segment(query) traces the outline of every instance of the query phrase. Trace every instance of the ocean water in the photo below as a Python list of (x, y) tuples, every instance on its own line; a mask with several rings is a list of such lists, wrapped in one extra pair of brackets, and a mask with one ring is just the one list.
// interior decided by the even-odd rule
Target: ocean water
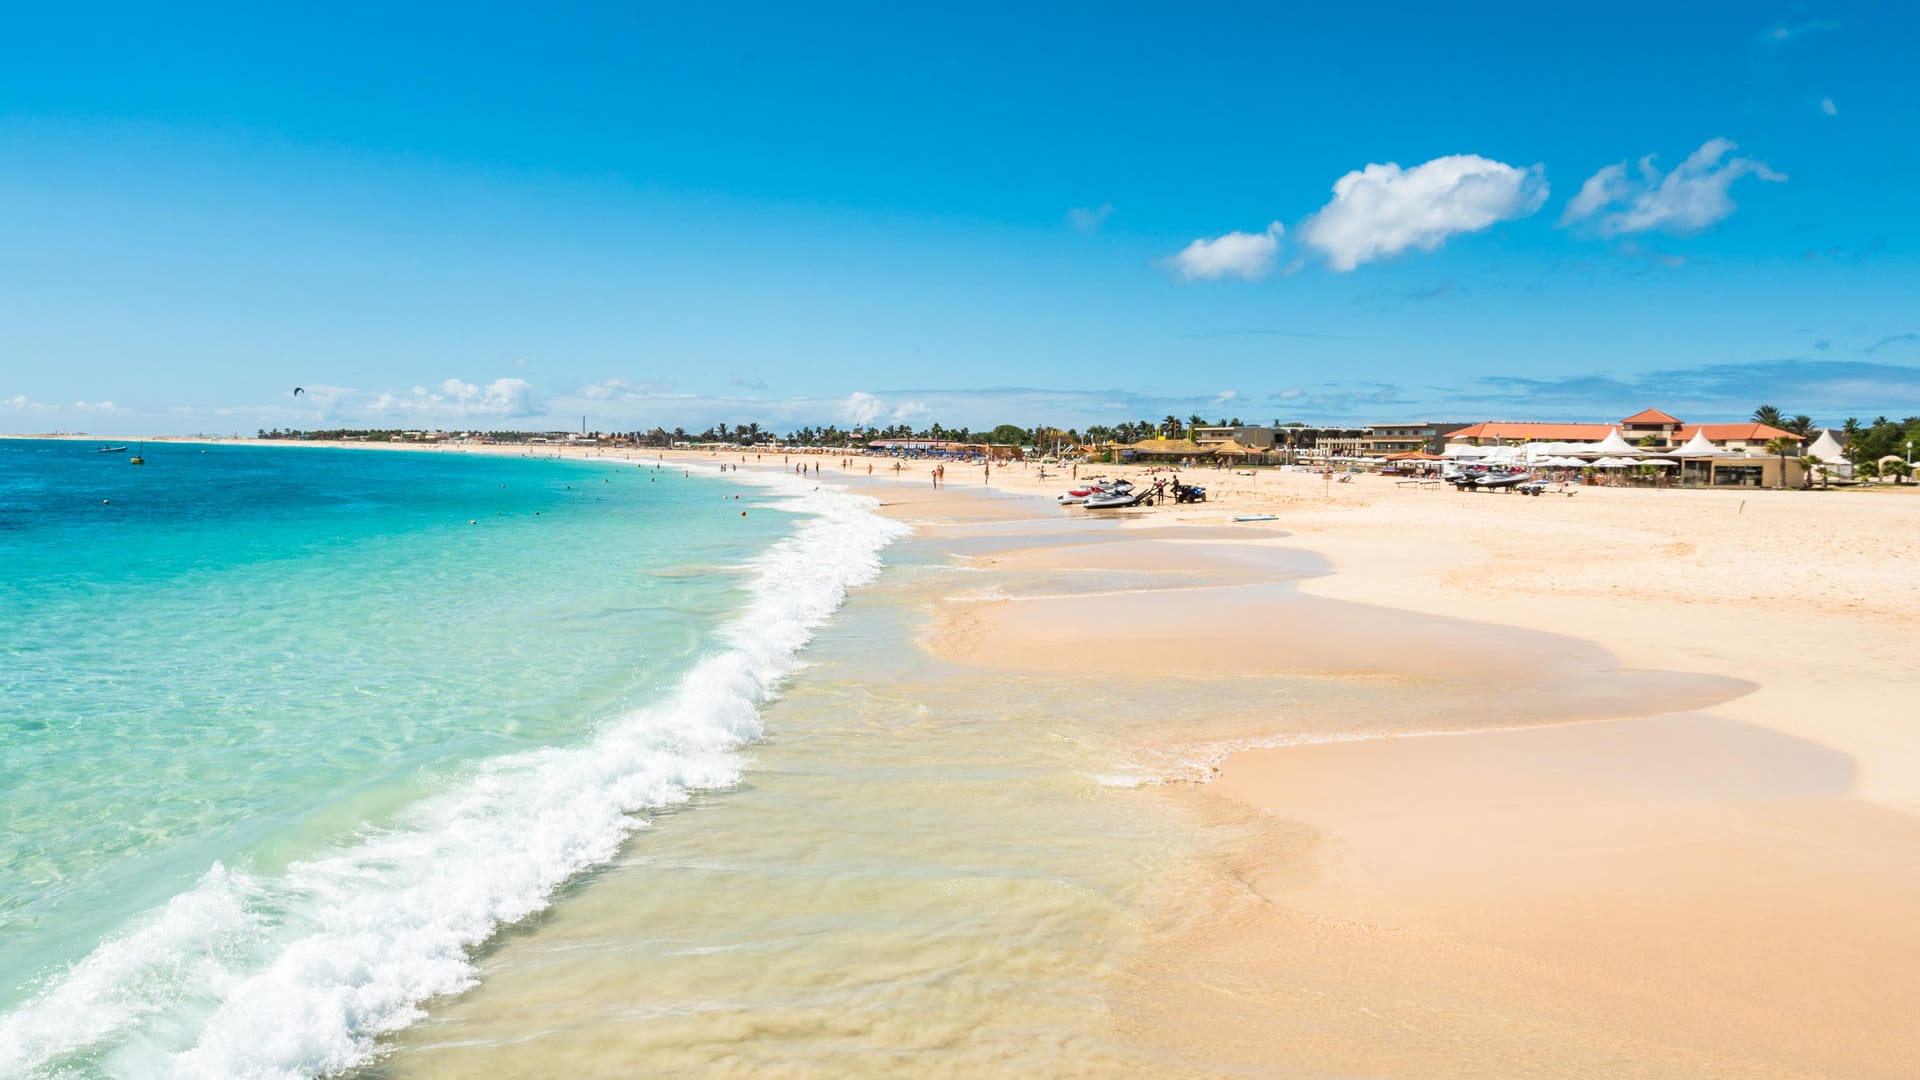
[(868, 501), (770, 475), (740, 484), (612, 458), (588, 462), (439, 453), (147, 444), (143, 468), (79, 442), (0, 440), (0, 1076), (323, 1076), (360, 1066), (436, 998), (471, 986), (488, 943), (588, 871), (615, 858), (632, 831), (699, 792), (736, 786), (766, 706), (795, 669), (798, 653), (901, 529), (869, 513)]

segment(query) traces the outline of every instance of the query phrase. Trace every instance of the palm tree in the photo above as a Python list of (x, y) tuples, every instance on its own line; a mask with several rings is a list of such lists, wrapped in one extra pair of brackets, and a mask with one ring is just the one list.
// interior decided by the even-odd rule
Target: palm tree
[(1778, 456), (1780, 463), (1779, 488), (1784, 489), (1786, 485), (1786, 475), (1785, 468), (1787, 451), (1792, 447), (1793, 440), (1783, 437), (1775, 437), (1767, 442), (1766, 447), (1767, 452)]
[(1813, 418), (1804, 414), (1795, 415), (1786, 425), (1787, 430), (1804, 437), (1810, 436), (1814, 426)]
[(1190, 429), (1205, 426), (1205, 421), (1198, 413), (1192, 414), (1188, 417), (1188, 425)]
[(1754, 412), (1752, 418), (1754, 422), (1777, 428), (1784, 427), (1785, 418), (1779, 409), (1771, 405), (1761, 405)]
[(1822, 464), (1821, 460), (1816, 456), (1808, 455), (1799, 459), (1803, 467), (1803, 489), (1812, 490), (1814, 475), (1814, 470)]
[(1183, 430), (1179, 417), (1169, 413), (1162, 421), (1161, 427), (1164, 437), (1171, 439), (1176, 439), (1182, 436)]

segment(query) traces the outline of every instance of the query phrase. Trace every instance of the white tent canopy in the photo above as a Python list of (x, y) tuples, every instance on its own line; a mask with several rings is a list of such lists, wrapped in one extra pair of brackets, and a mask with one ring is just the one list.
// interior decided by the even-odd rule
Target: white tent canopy
[(1819, 459), (1822, 468), (1828, 469), (1836, 475), (1851, 476), (1852, 467), (1845, 455), (1844, 447), (1833, 436), (1831, 429), (1825, 429), (1809, 448), (1805, 451), (1805, 455)]
[(1809, 456), (1815, 456), (1820, 458), (1824, 461), (1835, 461), (1844, 459), (1844, 447), (1833, 437), (1831, 429), (1825, 429), (1805, 453)]
[(1612, 456), (1629, 457), (1638, 456), (1639, 451), (1625, 441), (1618, 428), (1613, 428), (1606, 438), (1590, 447), (1584, 448), (1586, 452)]
[(1671, 452), (1671, 456), (1677, 458), (1695, 458), (1712, 457), (1719, 454), (1720, 450), (1712, 445), (1706, 438), (1703, 430), (1697, 429), (1689, 441), (1680, 448)]

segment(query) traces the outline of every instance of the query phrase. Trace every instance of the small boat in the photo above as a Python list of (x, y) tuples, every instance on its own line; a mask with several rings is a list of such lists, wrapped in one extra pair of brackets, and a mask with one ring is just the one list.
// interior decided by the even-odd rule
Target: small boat
[(129, 464), (136, 465), (144, 465), (144, 459), (140, 452), (136, 452), (133, 456), (129, 458)]
[(124, 452), (129, 448), (123, 445), (119, 446), (112, 446), (104, 445), (97, 448), (97, 452), (102, 453), (115, 453)]
[(1273, 515), (1242, 515), (1231, 518), (1235, 522), (1264, 522), (1277, 520), (1277, 516)]

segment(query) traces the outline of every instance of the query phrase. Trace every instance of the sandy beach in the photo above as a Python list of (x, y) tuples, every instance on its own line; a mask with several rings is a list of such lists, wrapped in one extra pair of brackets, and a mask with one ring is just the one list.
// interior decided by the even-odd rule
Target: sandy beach
[[(1902, 710), (1913, 699), (1920, 588), (1907, 548), (1920, 522), (1920, 488), (1818, 492), (1592, 489), (1538, 498), (1464, 495), (1366, 475), (1338, 485), (1306, 473), (1194, 474), (1214, 495), (1207, 504), (1097, 515), (1050, 505), (1062, 478), (1034, 467), (952, 468), (938, 490), (915, 462), (897, 479), (886, 459), (793, 455), (822, 465), (821, 480), (871, 493), (971, 584), (912, 600), (913, 638), (925, 657), (989, 688), (998, 680), (1065, 701), (1114, 677), (1173, 688), (1124, 728), (1141, 749), (1130, 813), (1177, 819), (1188, 846), (1157, 873), (1105, 978), (1104, 1013), (1128, 1049), (1067, 1072), (1190, 1075), (1905, 1077), (1920, 1071), (1920, 927), (1920, 737)], [(592, 454), (549, 447), (440, 447), (431, 453)], [(740, 463), (742, 454), (666, 453), (688, 469)], [(1274, 679), (1328, 689), (1324, 698), (1278, 700)], [(619, 1034), (596, 1034), (596, 1060), (618, 1061)], [(780, 468), (780, 454), (746, 455), (745, 468)], [(1365, 707), (1339, 704), (1340, 687), (1365, 688)]]
[[(1271, 530), (1275, 576), (1302, 551), (1324, 561), (1329, 573), (1279, 583), (1247, 580), (1245, 558), (1199, 589), (1191, 579), (1088, 597), (1026, 597), (950, 605), (935, 646), (982, 664), (1068, 673), (1077, 661), (1067, 643), (1224, 679), (1255, 671), (1473, 679), (1479, 697), (1424, 710), (1419, 723), (1377, 738), (1242, 750), (1221, 756), (1216, 779), (1175, 793), (1220, 840), (1214, 877), (1200, 879), (1146, 960), (1134, 998), (1140, 1039), (1233, 1073), (1285, 1062), (1302, 1075), (1904, 1076), (1920, 1067), (1920, 1041), (1906, 1019), (1920, 1010), (1920, 937), (1909, 917), (1920, 897), (1920, 741), (1899, 706), (1912, 698), (1920, 576), (1903, 572), (1920, 505), (1913, 489), (1842, 492), (1580, 490), (1574, 497), (1472, 497), (1365, 476), (1336, 486), (1311, 475), (1263, 472), (1257, 477), (1202, 474), (1221, 503), (1138, 514), (1157, 538), (1135, 545), (1143, 562), (1189, 572), (1217, 558), (1219, 528), (1234, 514), (1273, 513), (1277, 522), (1238, 525), (1250, 539)], [(1055, 486), (1011, 469), (995, 483), (1041, 494)], [(1187, 559), (1168, 550), (1171, 521), (1196, 530)]]

